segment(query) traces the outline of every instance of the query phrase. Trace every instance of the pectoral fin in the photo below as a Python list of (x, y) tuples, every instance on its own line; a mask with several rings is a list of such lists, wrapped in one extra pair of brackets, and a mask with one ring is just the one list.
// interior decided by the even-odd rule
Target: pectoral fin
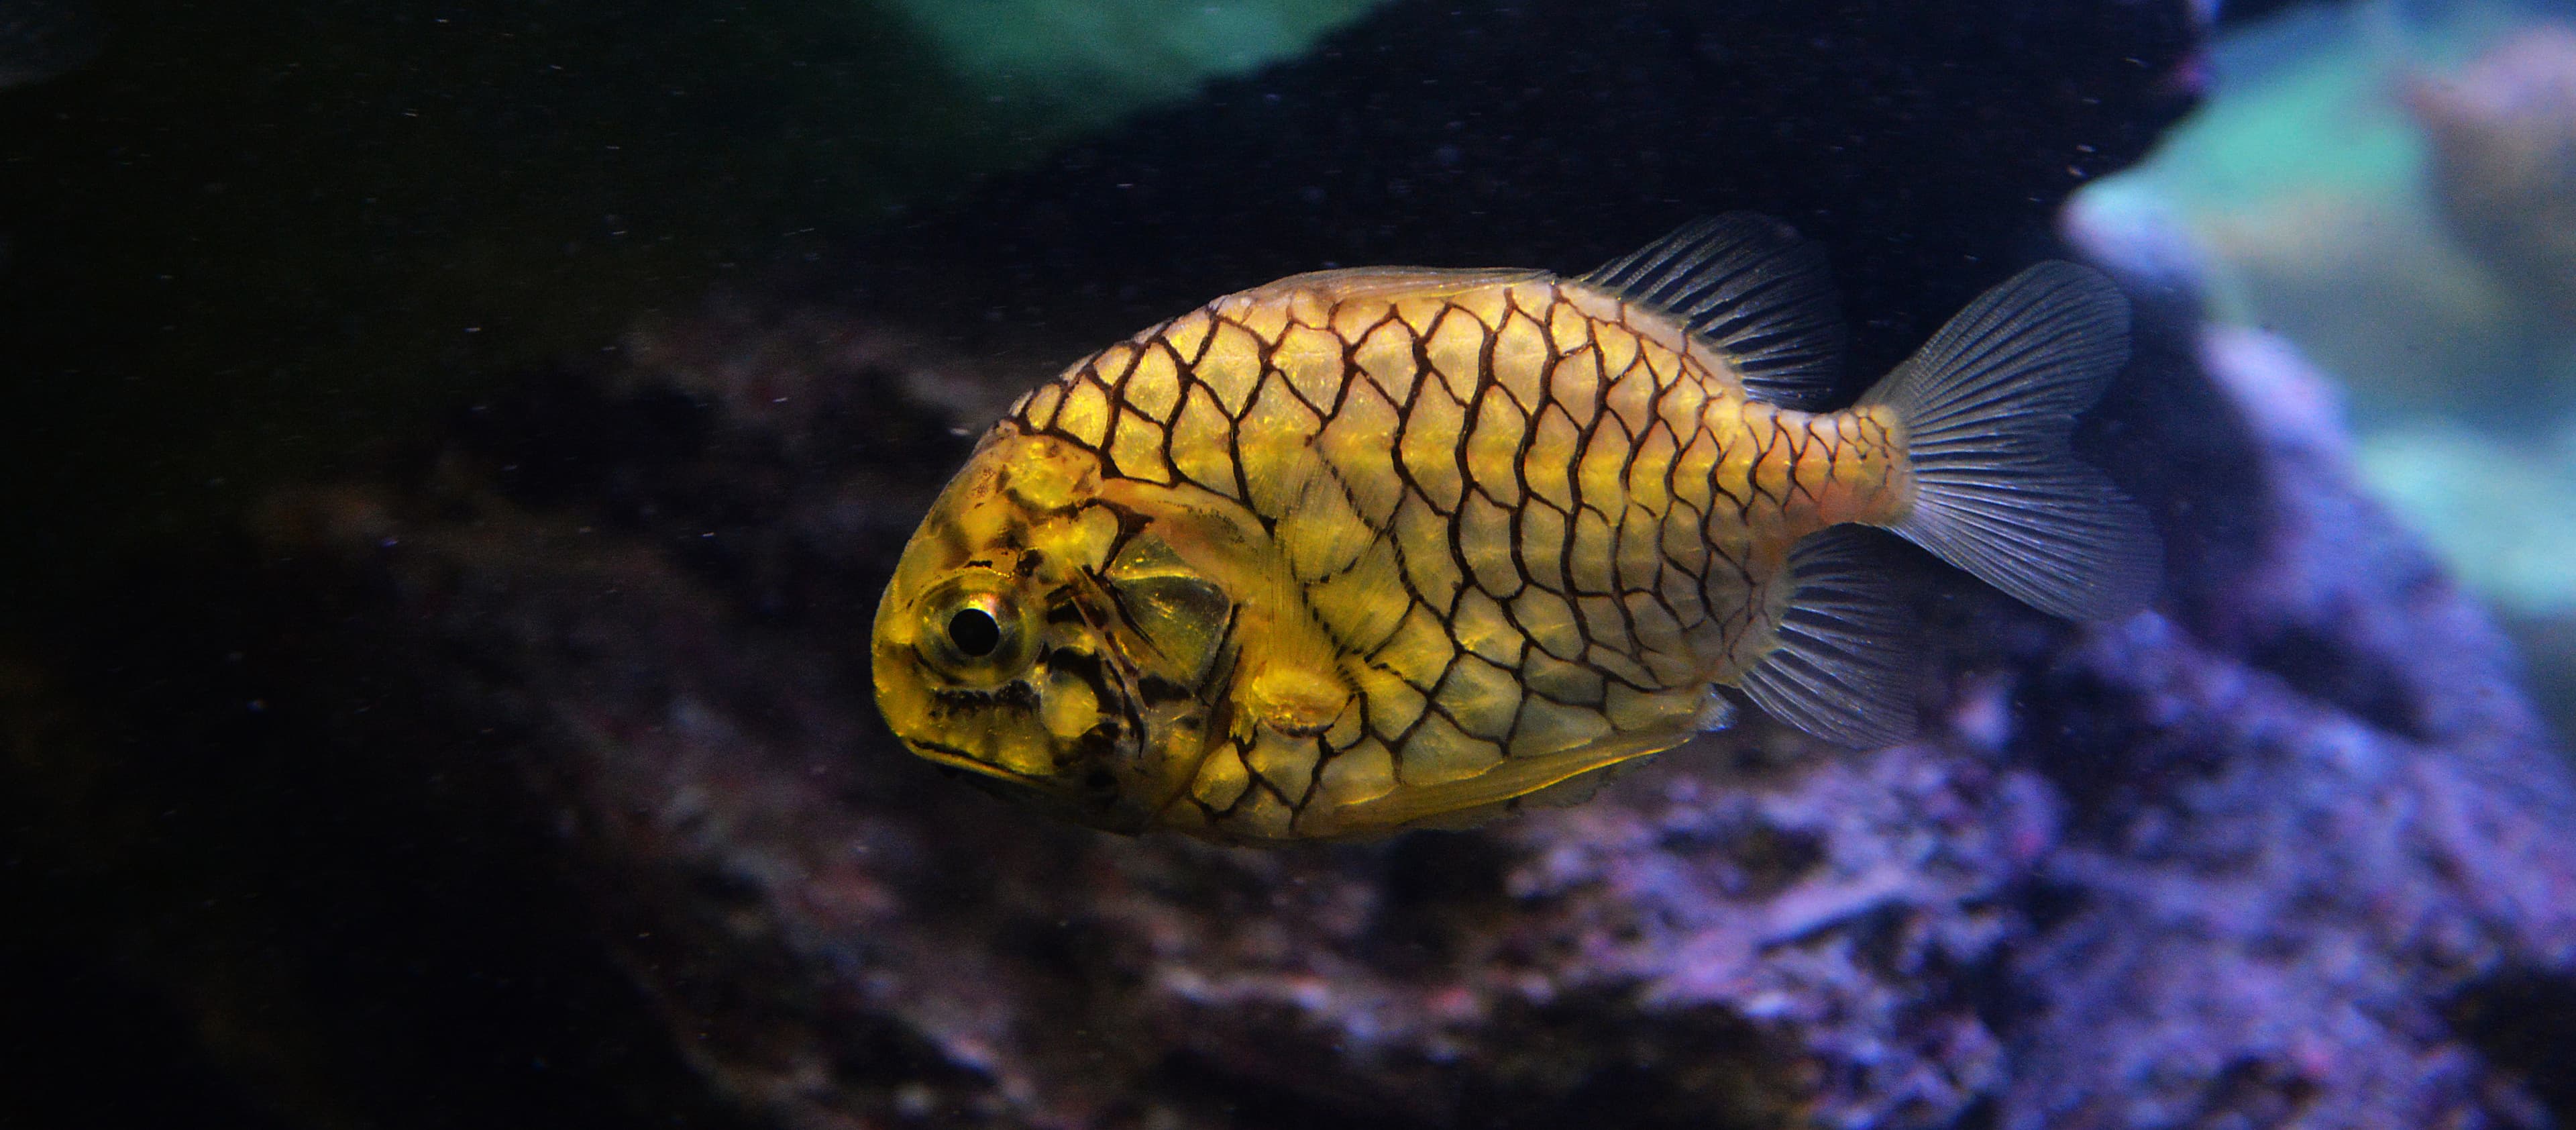
[(1350, 685), (1332, 668), (1317, 668), (1273, 661), (1248, 672), (1242, 695), (1243, 713), (1249, 720), (1291, 736), (1309, 736), (1325, 732), (1338, 717), (1353, 693)]

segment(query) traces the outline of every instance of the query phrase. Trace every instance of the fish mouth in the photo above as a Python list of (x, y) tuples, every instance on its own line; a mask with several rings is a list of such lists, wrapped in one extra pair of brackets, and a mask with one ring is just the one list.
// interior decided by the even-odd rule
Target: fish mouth
[(980, 775), (1016, 784), (1041, 792), (1055, 792), (1057, 788), (1045, 780), (998, 766), (974, 757), (963, 749), (926, 739), (905, 736), (901, 738), (915, 755), (934, 763), (970, 771)]
[(1104, 804), (1060, 780), (1029, 775), (977, 760), (955, 747), (921, 739), (905, 738), (904, 742), (918, 756), (932, 763), (969, 771), (971, 783), (1007, 800), (1025, 804), (1072, 823), (1122, 835), (1139, 835), (1152, 825), (1151, 814), (1129, 812), (1116, 803)]

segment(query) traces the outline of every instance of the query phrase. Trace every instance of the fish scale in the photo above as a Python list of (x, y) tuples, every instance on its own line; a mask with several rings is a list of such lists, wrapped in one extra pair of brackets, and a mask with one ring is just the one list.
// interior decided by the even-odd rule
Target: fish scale
[(1079, 361), (1011, 406), (916, 530), (880, 603), (873, 641), (879, 711), (913, 751), (1080, 821), (1125, 832), (1162, 828), (1244, 843), (1339, 837), (1482, 820), (1531, 800), (1575, 800), (1613, 766), (1675, 746), (1733, 716), (1725, 687), (1789, 724), (1846, 746), (1898, 741), (1913, 726), (1909, 616), (1856, 524), (1888, 528), (2047, 612), (2112, 616), (2142, 605), (2157, 585), (2157, 545), (2142, 512), (2066, 451), (2071, 421), (2126, 359), (2126, 301), (2096, 274), (2064, 263), (2036, 266), (1986, 294), (1853, 406), (1823, 412), (1840, 340), (1820, 253), (1769, 220), (1741, 215), (1701, 222), (1579, 279), (1508, 270), (1358, 269), (1304, 274), (1222, 298)]
[[(1316, 821), (1404, 788), (1467, 779), (1508, 758), (1543, 758), (1603, 733), (1686, 721), (1706, 708), (1702, 688), (1760, 653), (1759, 622), (1713, 620), (1712, 603), (1745, 603), (1760, 587), (1749, 562), (1839, 518), (1813, 489), (1782, 490), (1788, 474), (1843, 479), (1852, 499), (1876, 497), (1887, 461), (1856, 458), (1861, 450), (1892, 451), (1889, 430), (1867, 418), (1846, 423), (1749, 401), (1722, 357), (1694, 356), (1673, 318), (1567, 282), (1515, 273), (1418, 274), (1403, 298), (1344, 292), (1352, 281), (1382, 291), (1392, 279), (1336, 273), (1299, 277), (1222, 299), (1069, 367), (1056, 397), (1033, 391), (1007, 413), (1027, 433), (1058, 436), (1107, 457), (1104, 472), (1167, 486), (1176, 480), (1252, 503), (1315, 596), (1353, 562), (1336, 552), (1307, 565), (1299, 544), (1391, 542), (1401, 559), (1452, 557), (1464, 584), (1431, 588), (1400, 578), (1414, 631), (1373, 632), (1375, 591), (1309, 601), (1322, 625), (1365, 666), (1398, 675), (1429, 709), (1386, 709), (1380, 725), (1318, 740), (1323, 765), (1348, 755), (1389, 764), (1288, 779), (1211, 760), (1192, 791), (1210, 821), (1226, 821), (1254, 777), (1272, 786), (1291, 816), (1317, 804)], [(1642, 463), (1634, 431), (1648, 431), (1668, 451), (1706, 441), (1715, 453), (1711, 489), (1731, 504), (1708, 512), (1675, 505), (1666, 478), (1680, 462)], [(1617, 695), (1531, 686), (1518, 665), (1492, 662), (1533, 649), (1586, 668)], [(1192, 388), (1243, 406), (1220, 425), (1181, 430), (1175, 420)], [(1407, 498), (1440, 512), (1439, 542), (1390, 523)], [(1648, 603), (1671, 624), (1650, 647), (1616, 596)], [(1640, 514), (1657, 543), (1618, 577), (1613, 564)], [(1494, 610), (1468, 625), (1487, 650), (1467, 649), (1455, 616), (1461, 593)], [(1706, 554), (1667, 552), (1667, 546), (1712, 546), (1731, 574), (1711, 601)], [(1282, 465), (1307, 447), (1324, 455), (1301, 474)], [(1530, 429), (1532, 413), (1566, 422), (1555, 429)], [(1208, 348), (1239, 333), (1253, 348)], [(1408, 431), (1429, 440), (1408, 449), (1396, 437)], [(1424, 410), (1426, 395), (1459, 405)], [(1603, 354), (1626, 363), (1604, 372)]]

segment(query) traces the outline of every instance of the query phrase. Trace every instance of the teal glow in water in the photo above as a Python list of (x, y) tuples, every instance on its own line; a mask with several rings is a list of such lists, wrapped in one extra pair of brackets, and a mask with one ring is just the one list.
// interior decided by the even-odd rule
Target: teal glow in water
[(995, 98), (1039, 102), (1065, 128), (1096, 126), (1130, 110), (1184, 96), (1205, 79), (1243, 73), (1302, 52), (1318, 38), (1363, 16), (1382, 0), (1096, 0), (1077, 4), (1048, 0), (899, 0), (897, 5), (944, 54), (946, 63), (968, 83), (987, 88)]
[(2576, 329), (2455, 234), (2441, 207), (2431, 143), (2405, 102), (2410, 84), (2452, 82), (2489, 49), (2553, 16), (2523, 4), (2484, 2), (2408, 7), (2378, 1), (2297, 11), (2224, 40), (2213, 52), (2214, 95), (2140, 166), (2090, 186), (2075, 203), (2076, 224), (2125, 245), (2113, 251), (2180, 267), (2203, 285), (2214, 320), (2278, 332), (2348, 389), (2363, 477), (2483, 595), (2502, 608), (2526, 615), (2567, 615), (2576, 609), (2576, 478)]

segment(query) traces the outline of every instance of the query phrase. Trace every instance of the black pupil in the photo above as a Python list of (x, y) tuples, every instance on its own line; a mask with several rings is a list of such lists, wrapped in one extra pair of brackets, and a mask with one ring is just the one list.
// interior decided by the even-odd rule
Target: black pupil
[(956, 612), (949, 621), (947, 628), (952, 643), (962, 654), (978, 658), (991, 655), (1001, 644), (1000, 626), (991, 614), (979, 608), (967, 608)]

